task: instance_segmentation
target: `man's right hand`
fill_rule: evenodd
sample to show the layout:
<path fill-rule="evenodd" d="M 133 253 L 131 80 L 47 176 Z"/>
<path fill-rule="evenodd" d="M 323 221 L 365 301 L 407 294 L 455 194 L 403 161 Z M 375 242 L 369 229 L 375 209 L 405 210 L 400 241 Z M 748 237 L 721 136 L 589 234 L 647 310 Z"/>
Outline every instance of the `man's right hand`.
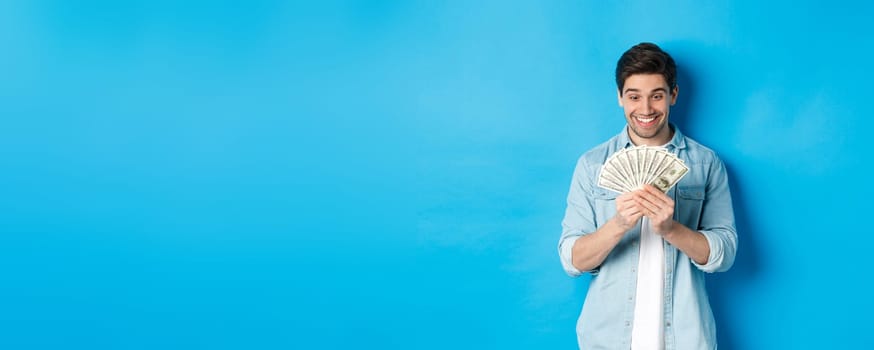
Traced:
<path fill-rule="evenodd" d="M 608 222 L 597 229 L 594 233 L 581 236 L 573 245 L 571 258 L 573 266 L 580 271 L 589 271 L 600 266 L 612 250 L 621 240 L 627 232 L 637 225 L 643 215 L 642 211 L 632 195 L 630 193 L 621 195 L 616 198 L 616 213 Z"/>
<path fill-rule="evenodd" d="M 639 208 L 634 199 L 633 195 L 630 193 L 626 193 L 616 197 L 616 214 L 612 219 L 625 233 L 636 225 L 643 215 L 643 213 Z"/>

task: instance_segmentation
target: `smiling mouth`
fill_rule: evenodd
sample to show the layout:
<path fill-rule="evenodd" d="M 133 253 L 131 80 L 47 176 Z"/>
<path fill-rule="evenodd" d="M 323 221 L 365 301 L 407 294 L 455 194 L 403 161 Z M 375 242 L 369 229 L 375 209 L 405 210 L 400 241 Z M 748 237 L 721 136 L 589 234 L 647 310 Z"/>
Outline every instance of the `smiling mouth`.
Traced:
<path fill-rule="evenodd" d="M 644 127 L 652 126 L 655 122 L 658 116 L 659 115 L 645 116 L 647 117 L 635 115 L 634 118 L 638 123 L 639 124 Z"/>

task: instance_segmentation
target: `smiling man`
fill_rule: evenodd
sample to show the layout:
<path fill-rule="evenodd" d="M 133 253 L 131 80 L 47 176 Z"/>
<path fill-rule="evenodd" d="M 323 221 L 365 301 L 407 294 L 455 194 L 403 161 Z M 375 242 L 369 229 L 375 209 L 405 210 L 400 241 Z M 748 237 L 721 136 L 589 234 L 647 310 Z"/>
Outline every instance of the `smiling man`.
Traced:
<path fill-rule="evenodd" d="M 737 237 L 727 176 L 724 165 L 714 152 L 682 134 L 678 128 L 669 122 L 670 109 L 677 101 L 679 91 L 674 60 L 655 44 L 641 43 L 626 51 L 619 59 L 616 70 L 617 97 L 627 124 L 619 134 L 581 156 L 573 174 L 558 248 L 561 262 L 566 272 L 573 277 L 589 272 L 592 277 L 577 325 L 578 342 L 581 349 L 717 349 L 715 325 L 706 290 L 704 273 L 727 271 L 733 263 L 737 247 Z M 643 145 L 664 148 L 685 162 L 690 170 L 676 185 L 665 193 L 650 185 L 622 194 L 598 187 L 597 182 L 602 164 L 615 152 L 627 147 Z"/>

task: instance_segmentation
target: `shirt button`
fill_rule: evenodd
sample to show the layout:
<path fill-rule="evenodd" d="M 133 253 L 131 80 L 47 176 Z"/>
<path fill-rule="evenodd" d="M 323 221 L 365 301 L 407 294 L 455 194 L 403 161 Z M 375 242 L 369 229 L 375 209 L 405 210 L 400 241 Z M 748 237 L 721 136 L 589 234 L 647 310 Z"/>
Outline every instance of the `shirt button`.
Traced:
<path fill-rule="evenodd" d="M 625 324 L 626 327 L 630 326 L 630 322 L 628 321 L 626 321 Z"/>
<path fill-rule="evenodd" d="M 666 322 L 666 327 L 671 327 L 671 322 L 669 321 Z"/>

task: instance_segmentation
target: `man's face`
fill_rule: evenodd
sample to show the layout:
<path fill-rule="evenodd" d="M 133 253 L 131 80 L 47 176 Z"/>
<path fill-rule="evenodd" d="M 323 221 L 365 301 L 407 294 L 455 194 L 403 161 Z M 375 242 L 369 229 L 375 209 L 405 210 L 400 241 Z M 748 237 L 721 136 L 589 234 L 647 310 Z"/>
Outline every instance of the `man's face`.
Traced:
<path fill-rule="evenodd" d="M 618 94 L 619 104 L 624 110 L 625 117 L 630 129 L 629 135 L 636 145 L 644 145 L 657 146 L 667 144 L 672 136 L 668 123 L 670 108 L 676 101 L 678 90 L 676 86 L 672 92 L 661 74 L 635 74 L 627 78 L 622 91 Z"/>

